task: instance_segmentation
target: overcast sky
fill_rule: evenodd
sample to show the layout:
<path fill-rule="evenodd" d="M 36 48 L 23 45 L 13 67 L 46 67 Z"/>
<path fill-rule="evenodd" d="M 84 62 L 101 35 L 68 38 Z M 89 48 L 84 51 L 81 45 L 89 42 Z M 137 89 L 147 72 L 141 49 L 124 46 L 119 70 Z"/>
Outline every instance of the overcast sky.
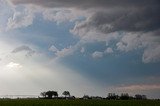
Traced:
<path fill-rule="evenodd" d="M 131 95 L 140 94 L 145 94 L 150 98 L 160 98 L 160 20 L 159 22 L 160 16 L 159 12 L 160 10 L 160 4 L 159 0 L 122 0 L 119 2 L 116 0 L 0 0 L 0 79 L 0 95 L 39 95 L 41 91 L 54 90 L 61 94 L 65 90 L 70 91 L 71 95 L 82 96 L 85 94 L 102 96 L 106 97 L 108 92 L 114 92 L 119 94 L 127 92 Z"/>

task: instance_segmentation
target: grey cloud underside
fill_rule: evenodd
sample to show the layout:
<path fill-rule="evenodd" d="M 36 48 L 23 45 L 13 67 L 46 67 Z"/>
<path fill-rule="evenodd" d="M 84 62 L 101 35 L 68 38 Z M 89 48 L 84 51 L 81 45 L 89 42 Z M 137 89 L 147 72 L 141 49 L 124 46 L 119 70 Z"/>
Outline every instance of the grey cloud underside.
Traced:
<path fill-rule="evenodd" d="M 77 25 L 76 28 L 77 29 L 87 28 L 88 29 L 94 29 L 94 28 L 98 31 L 105 33 L 115 32 L 118 31 L 135 32 L 143 31 L 144 32 L 152 31 L 156 30 L 160 28 L 160 22 L 159 20 L 160 16 L 159 14 L 160 8 L 146 8 L 142 10 L 135 9 L 133 10 L 124 10 L 116 11 L 112 13 L 110 13 L 100 12 L 96 13 L 92 16 L 86 21 L 82 24 L 82 23 Z"/>
<path fill-rule="evenodd" d="M 18 53 L 23 51 L 27 52 L 26 56 L 31 56 L 36 52 L 34 50 L 27 46 L 23 45 L 23 46 L 18 47 L 14 49 L 11 53 Z"/>
<path fill-rule="evenodd" d="M 145 32 L 155 30 L 160 28 L 160 20 L 159 22 L 160 14 L 159 15 L 160 7 L 160 1 L 158 0 L 122 0 L 118 3 L 117 0 L 11 0 L 12 3 L 16 5 L 19 4 L 32 4 L 41 6 L 49 8 L 70 8 L 85 9 L 89 9 L 94 11 L 96 10 L 96 11 L 93 16 L 92 14 L 86 21 L 82 23 L 77 25 L 76 28 L 78 30 L 84 28 L 87 30 L 94 28 L 101 32 L 106 33 L 108 33 L 118 31 L 126 31 L 128 32 L 143 31 Z"/>
<path fill-rule="evenodd" d="M 150 5 L 157 6 L 159 2 L 158 0 L 122 0 L 119 2 L 116 1 L 118 0 L 11 0 L 13 4 L 33 4 L 40 5 L 46 7 L 67 7 L 84 8 L 93 8 L 100 7 L 107 8 L 112 7 L 110 8 L 117 7 L 138 7 L 136 6 L 140 7 L 145 5 L 152 6 Z"/>

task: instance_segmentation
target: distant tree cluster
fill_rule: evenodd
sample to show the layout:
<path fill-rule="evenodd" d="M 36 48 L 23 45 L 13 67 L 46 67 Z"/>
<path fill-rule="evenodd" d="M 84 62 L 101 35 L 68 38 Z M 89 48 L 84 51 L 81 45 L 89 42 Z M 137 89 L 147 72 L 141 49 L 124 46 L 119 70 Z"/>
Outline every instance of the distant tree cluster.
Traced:
<path fill-rule="evenodd" d="M 58 92 L 56 91 L 48 91 L 46 92 L 42 92 L 39 94 L 43 97 L 41 98 L 50 99 L 54 98 L 61 99 L 69 99 L 76 98 L 73 96 L 71 96 L 69 91 L 65 91 L 61 94 L 65 96 L 63 97 L 58 97 Z"/>
<path fill-rule="evenodd" d="M 114 93 L 108 93 L 108 96 L 105 98 L 98 96 L 93 96 L 85 95 L 82 97 L 78 99 L 101 99 L 116 100 L 133 100 L 134 99 L 139 100 L 143 100 L 147 99 L 146 95 L 144 95 L 136 94 L 134 97 L 129 95 L 128 93 L 121 93 L 121 95 L 120 96 Z M 59 99 L 75 99 L 75 97 L 70 95 L 70 92 L 69 91 L 65 91 L 61 94 L 64 96 L 58 97 L 58 92 L 56 91 L 48 91 L 46 92 L 42 92 L 39 94 L 43 97 L 41 98 L 50 99 L 54 98 Z"/>
<path fill-rule="evenodd" d="M 120 100 L 118 99 L 123 100 L 127 100 L 132 99 L 143 100 L 147 99 L 147 96 L 145 95 L 136 94 L 133 98 L 133 96 L 129 96 L 129 94 L 127 93 L 122 93 L 120 96 L 115 94 L 116 93 L 108 93 L 108 95 L 107 99 L 111 100 L 109 99 L 116 100 Z"/>
<path fill-rule="evenodd" d="M 68 91 L 64 91 L 62 94 L 66 97 L 70 97 L 70 92 Z"/>
<path fill-rule="evenodd" d="M 114 93 L 108 93 L 108 95 L 107 99 L 114 99 L 114 100 L 119 98 L 119 96 Z"/>
<path fill-rule="evenodd" d="M 52 99 L 54 96 L 54 98 L 58 97 L 58 92 L 56 91 L 49 91 L 45 92 L 42 92 L 39 94 L 45 98 Z"/>
<path fill-rule="evenodd" d="M 136 94 L 135 97 L 137 99 L 147 99 L 146 95 L 144 95 Z"/>

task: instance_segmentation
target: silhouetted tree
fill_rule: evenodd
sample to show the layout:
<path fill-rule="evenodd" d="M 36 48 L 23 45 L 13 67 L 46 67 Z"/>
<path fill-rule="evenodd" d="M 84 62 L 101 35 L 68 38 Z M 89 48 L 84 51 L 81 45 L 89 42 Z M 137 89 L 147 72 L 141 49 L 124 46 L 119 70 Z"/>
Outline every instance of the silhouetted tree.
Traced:
<path fill-rule="evenodd" d="M 135 99 L 142 99 L 142 96 L 140 94 L 136 94 L 135 97 Z"/>
<path fill-rule="evenodd" d="M 118 95 L 117 95 L 114 93 L 108 93 L 108 95 L 107 99 L 115 99 L 113 100 L 118 99 Z"/>
<path fill-rule="evenodd" d="M 41 92 L 40 95 L 45 98 L 46 98 L 46 92 Z"/>
<path fill-rule="evenodd" d="M 120 97 L 120 99 L 124 100 L 128 100 L 129 98 L 129 94 L 127 93 L 122 93 Z"/>
<path fill-rule="evenodd" d="M 85 95 L 84 94 L 83 99 L 90 99 L 89 95 Z"/>
<path fill-rule="evenodd" d="M 135 97 L 135 99 L 142 100 L 143 99 L 147 99 L 146 95 L 144 95 L 136 94 Z"/>
<path fill-rule="evenodd" d="M 48 91 L 45 93 L 47 98 L 52 99 L 53 95 L 55 97 L 58 97 L 58 93 L 55 91 Z"/>
<path fill-rule="evenodd" d="M 70 97 L 70 92 L 68 91 L 64 91 L 62 94 L 66 97 Z"/>

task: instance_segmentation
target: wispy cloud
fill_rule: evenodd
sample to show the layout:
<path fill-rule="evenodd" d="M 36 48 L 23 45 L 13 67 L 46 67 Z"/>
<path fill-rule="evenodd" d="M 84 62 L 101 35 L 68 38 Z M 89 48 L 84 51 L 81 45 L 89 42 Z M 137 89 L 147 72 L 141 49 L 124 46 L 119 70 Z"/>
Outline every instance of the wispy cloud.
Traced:
<path fill-rule="evenodd" d="M 15 11 L 12 17 L 9 18 L 8 21 L 6 30 L 16 29 L 19 28 L 26 27 L 32 24 L 33 23 L 34 15 L 32 12 L 26 9 L 22 12 Z"/>
<path fill-rule="evenodd" d="M 95 51 L 92 55 L 92 57 L 96 59 L 104 57 L 103 56 L 103 52 Z"/>
<path fill-rule="evenodd" d="M 126 86 L 128 85 L 124 86 L 116 87 L 117 90 L 121 90 L 126 91 L 124 90 L 129 91 L 135 91 L 148 90 L 160 90 L 160 85 L 158 84 L 139 84 L 135 85 L 130 85 Z"/>
<path fill-rule="evenodd" d="M 56 52 L 59 50 L 53 45 L 49 48 L 49 51 Z"/>
<path fill-rule="evenodd" d="M 106 54 L 108 54 L 113 53 L 113 49 L 109 47 L 103 52 Z"/>
<path fill-rule="evenodd" d="M 18 63 L 11 62 L 6 65 L 7 68 L 12 70 L 16 69 L 17 70 L 21 68 L 23 68 L 21 67 L 23 66 Z"/>
<path fill-rule="evenodd" d="M 21 46 L 16 48 L 10 53 L 17 53 L 25 51 L 26 52 L 26 56 L 31 56 L 36 52 L 28 46 L 23 45 Z"/>
<path fill-rule="evenodd" d="M 72 46 L 71 46 L 67 48 L 63 48 L 63 49 L 58 51 L 55 53 L 57 57 L 64 57 L 70 55 L 72 55 L 74 52 L 74 48 L 73 50 Z"/>

